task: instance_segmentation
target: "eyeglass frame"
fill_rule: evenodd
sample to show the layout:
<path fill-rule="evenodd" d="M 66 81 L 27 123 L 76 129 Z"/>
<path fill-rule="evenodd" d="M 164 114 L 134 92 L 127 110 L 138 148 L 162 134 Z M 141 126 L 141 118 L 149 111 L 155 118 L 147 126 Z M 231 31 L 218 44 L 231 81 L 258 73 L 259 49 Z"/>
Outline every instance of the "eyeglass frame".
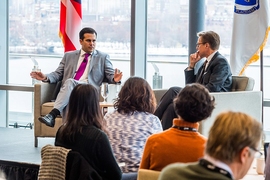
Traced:
<path fill-rule="evenodd" d="M 208 42 L 202 42 L 200 43 L 196 43 L 196 47 L 198 47 L 202 44 L 206 44 Z"/>
<path fill-rule="evenodd" d="M 262 152 L 252 147 L 248 147 L 252 150 L 255 151 L 254 157 L 257 158 L 261 157 L 263 154 Z"/>

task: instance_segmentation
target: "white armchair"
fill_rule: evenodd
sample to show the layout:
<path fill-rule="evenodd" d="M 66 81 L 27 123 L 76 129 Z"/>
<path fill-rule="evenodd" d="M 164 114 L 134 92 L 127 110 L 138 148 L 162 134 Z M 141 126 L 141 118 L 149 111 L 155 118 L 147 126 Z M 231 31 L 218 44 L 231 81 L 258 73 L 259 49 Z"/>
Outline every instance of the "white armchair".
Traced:
<path fill-rule="evenodd" d="M 220 113 L 224 111 L 230 110 L 235 111 L 240 111 L 248 114 L 255 118 L 261 122 L 262 118 L 262 91 L 253 91 L 254 86 L 255 82 L 253 78 L 245 76 L 233 76 L 232 79 L 233 80 L 232 85 L 232 92 L 227 92 L 209 93 L 214 96 L 216 100 L 216 106 L 211 116 L 207 119 L 201 122 L 200 125 L 199 132 L 208 137 L 209 130 L 213 123 L 216 116 Z M 158 103 L 159 102 L 164 93 L 168 90 L 166 89 L 155 89 L 154 92 Z"/>

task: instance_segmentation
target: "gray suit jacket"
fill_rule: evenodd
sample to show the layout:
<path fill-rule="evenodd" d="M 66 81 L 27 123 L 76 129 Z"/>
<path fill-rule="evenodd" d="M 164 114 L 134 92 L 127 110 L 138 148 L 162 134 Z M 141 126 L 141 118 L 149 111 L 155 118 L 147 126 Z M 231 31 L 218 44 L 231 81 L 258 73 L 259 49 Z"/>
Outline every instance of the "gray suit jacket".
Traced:
<path fill-rule="evenodd" d="M 92 55 L 90 63 L 88 78 L 88 83 L 94 86 L 95 86 L 98 90 L 103 81 L 107 81 L 109 83 L 115 83 L 113 80 L 114 75 L 114 71 L 112 63 L 110 61 L 109 55 L 100 51 L 96 50 L 95 50 Z M 72 51 L 65 53 L 58 67 L 55 71 L 48 74 L 46 74 L 50 83 L 57 83 L 58 81 L 62 81 L 62 85 L 68 78 L 73 78 L 75 74 L 80 54 L 80 50 L 74 50 L 76 51 Z"/>

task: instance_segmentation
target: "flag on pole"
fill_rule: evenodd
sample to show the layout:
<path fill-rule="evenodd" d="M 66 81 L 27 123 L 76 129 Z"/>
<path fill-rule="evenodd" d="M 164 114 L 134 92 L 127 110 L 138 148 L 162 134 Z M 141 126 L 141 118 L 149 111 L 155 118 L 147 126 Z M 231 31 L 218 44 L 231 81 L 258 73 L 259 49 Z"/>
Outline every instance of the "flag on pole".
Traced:
<path fill-rule="evenodd" d="M 81 29 L 82 12 L 81 7 L 81 0 L 61 0 L 60 7 L 60 18 L 59 35 L 62 41 L 64 48 L 64 52 L 75 50 L 80 48 L 79 37 L 79 32 Z"/>
<path fill-rule="evenodd" d="M 259 54 L 263 49 L 266 43 L 270 29 L 269 16 L 270 16 L 269 11 L 269 0 L 235 0 L 234 14 L 233 27 L 232 39 L 230 59 L 230 64 L 232 69 L 232 73 L 236 75 L 242 75 L 248 65 L 260 59 Z"/>

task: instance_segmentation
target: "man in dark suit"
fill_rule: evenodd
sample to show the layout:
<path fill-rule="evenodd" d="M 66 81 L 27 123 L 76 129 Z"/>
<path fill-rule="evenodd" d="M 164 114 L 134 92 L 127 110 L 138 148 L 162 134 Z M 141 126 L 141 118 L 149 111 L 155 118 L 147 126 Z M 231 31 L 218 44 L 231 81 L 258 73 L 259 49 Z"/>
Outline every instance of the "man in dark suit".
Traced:
<path fill-rule="evenodd" d="M 39 117 L 39 121 L 47 125 L 47 126 L 54 127 L 56 117 L 61 114 L 63 117 L 63 112 L 67 106 L 71 92 L 76 85 L 84 83 L 88 83 L 94 86 L 99 90 L 100 86 L 105 79 L 110 83 L 116 83 L 120 81 L 122 77 L 122 72 L 120 72 L 116 69 L 114 70 L 108 54 L 95 50 L 97 34 L 95 30 L 87 27 L 82 29 L 79 34 L 80 39 L 81 49 L 65 53 L 58 67 L 55 71 L 48 74 L 44 74 L 41 72 L 31 72 L 30 75 L 31 77 L 44 82 L 55 83 L 62 81 L 62 85 L 54 104 L 54 109 L 48 114 L 42 117 Z M 84 62 L 84 66 L 82 69 L 81 66 Z M 81 67 L 82 71 L 79 70 Z"/>
<path fill-rule="evenodd" d="M 203 85 L 211 92 L 226 92 L 231 91 L 232 79 L 232 75 L 230 67 L 226 58 L 221 55 L 218 51 L 220 44 L 220 39 L 218 34 L 212 31 L 206 31 L 197 33 L 198 39 L 196 49 L 198 51 L 190 55 L 190 59 L 189 66 L 185 70 L 185 76 L 186 84 L 197 82 Z M 162 120 L 163 130 L 170 128 L 172 125 L 172 120 L 177 117 L 173 105 L 173 100 L 182 88 L 178 87 L 171 87 L 164 95 L 161 99 L 159 104 L 154 114 Z M 197 62 L 203 58 L 207 58 L 198 71 L 196 75 L 194 72 L 194 67 Z"/>

